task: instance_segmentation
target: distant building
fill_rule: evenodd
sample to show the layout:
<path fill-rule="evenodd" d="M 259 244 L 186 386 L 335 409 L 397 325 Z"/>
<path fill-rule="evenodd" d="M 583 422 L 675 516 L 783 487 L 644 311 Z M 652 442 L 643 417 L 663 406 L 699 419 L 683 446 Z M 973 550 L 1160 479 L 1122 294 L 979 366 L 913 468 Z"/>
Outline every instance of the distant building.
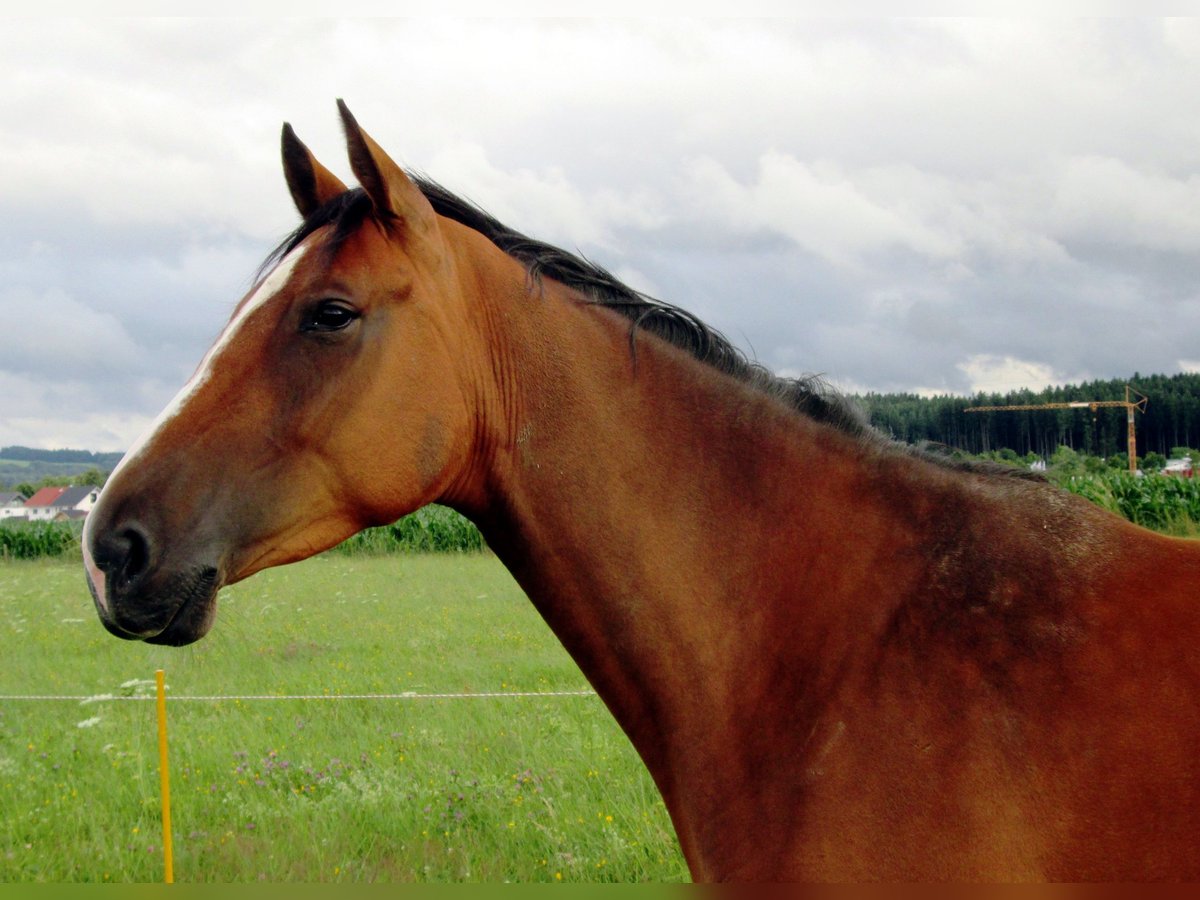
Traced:
<path fill-rule="evenodd" d="M 53 505 L 66 489 L 65 487 L 43 487 L 35 492 L 25 503 L 26 513 L 26 518 L 32 521 L 48 521 L 53 519 L 58 509 Z"/>
<path fill-rule="evenodd" d="M 1186 456 L 1180 459 L 1168 459 L 1165 467 L 1161 470 L 1161 474 L 1179 477 L 1189 478 L 1193 477 L 1193 464 L 1190 456 Z"/>
<path fill-rule="evenodd" d="M 0 492 L 0 520 L 12 518 L 24 518 L 27 513 L 25 505 L 27 497 L 19 492 Z"/>
<path fill-rule="evenodd" d="M 91 486 L 70 486 L 68 487 L 47 487 L 39 490 L 25 502 L 26 518 L 32 521 L 46 521 L 83 518 L 96 502 L 100 488 Z"/>
<path fill-rule="evenodd" d="M 59 511 L 54 518 L 77 519 L 83 519 L 98 500 L 100 487 L 86 486 L 69 486 L 58 499 L 55 504 Z"/>

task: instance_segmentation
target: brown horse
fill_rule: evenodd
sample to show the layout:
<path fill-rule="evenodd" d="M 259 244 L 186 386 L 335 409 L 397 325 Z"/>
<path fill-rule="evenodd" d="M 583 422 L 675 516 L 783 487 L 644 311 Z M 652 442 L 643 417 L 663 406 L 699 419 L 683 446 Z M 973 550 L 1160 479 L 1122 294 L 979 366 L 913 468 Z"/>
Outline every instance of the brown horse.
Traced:
<path fill-rule="evenodd" d="M 1167 879 L 1200 877 L 1200 546 L 1143 531 L 1034 478 L 950 463 L 879 438 L 818 382 L 774 379 L 685 312 L 634 293 L 596 266 L 516 233 L 435 185 L 408 177 L 341 107 L 353 171 L 362 187 L 349 191 L 284 126 L 284 173 L 304 223 L 272 258 L 191 380 L 112 476 L 86 525 L 85 567 L 102 623 L 117 636 L 168 644 L 194 642 L 213 625 L 218 589 L 268 567 L 301 559 L 435 500 L 473 519 L 630 736 L 660 788 L 695 879 Z"/>

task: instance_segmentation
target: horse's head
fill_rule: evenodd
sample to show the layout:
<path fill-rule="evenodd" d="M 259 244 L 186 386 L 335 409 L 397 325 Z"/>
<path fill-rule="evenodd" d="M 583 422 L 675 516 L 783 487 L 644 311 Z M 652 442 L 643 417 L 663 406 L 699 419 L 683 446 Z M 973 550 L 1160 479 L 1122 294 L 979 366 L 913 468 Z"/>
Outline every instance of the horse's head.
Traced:
<path fill-rule="evenodd" d="M 112 474 L 86 524 L 82 547 L 88 581 L 103 624 L 117 636 L 180 645 L 202 637 L 213 623 L 217 590 L 264 568 L 300 559 L 334 545 L 364 527 L 388 522 L 442 495 L 464 468 L 471 441 L 471 422 L 460 352 L 466 337 L 456 265 L 443 234 L 445 226 L 419 189 L 359 127 L 340 103 L 357 189 L 349 192 L 284 126 L 283 151 L 286 180 L 306 224 L 281 248 L 279 261 L 243 300 L 193 376 Z"/>

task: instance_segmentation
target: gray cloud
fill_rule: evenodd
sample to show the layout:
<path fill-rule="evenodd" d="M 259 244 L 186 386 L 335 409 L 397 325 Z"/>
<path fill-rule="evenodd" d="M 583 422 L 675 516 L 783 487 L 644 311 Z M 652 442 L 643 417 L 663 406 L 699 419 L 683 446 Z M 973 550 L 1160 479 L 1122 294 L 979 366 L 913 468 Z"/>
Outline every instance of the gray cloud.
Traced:
<path fill-rule="evenodd" d="M 0 356 L 0 441 L 116 449 L 126 446 L 188 376 L 272 245 L 295 223 L 277 161 L 278 128 L 287 118 L 333 170 L 348 177 L 332 99 L 342 95 L 389 152 L 535 236 L 581 251 L 658 295 L 694 310 L 773 368 L 819 372 L 853 389 L 972 391 L 1196 366 L 1200 359 L 1200 119 L 1200 26 L 1190 21 L 875 21 L 299 20 L 9 20 L 0 39 L 0 73 L 7 87 L 0 127 L 0 318 L 23 341 Z"/>

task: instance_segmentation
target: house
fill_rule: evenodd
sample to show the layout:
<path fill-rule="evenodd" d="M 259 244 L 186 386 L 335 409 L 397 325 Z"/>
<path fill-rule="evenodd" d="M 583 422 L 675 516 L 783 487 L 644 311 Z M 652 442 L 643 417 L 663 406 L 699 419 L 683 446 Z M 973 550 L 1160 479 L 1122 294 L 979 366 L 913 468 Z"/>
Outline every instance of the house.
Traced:
<path fill-rule="evenodd" d="M 16 492 L 0 492 L 0 520 L 12 518 L 25 518 L 27 511 L 25 505 L 27 498 L 23 494 Z"/>
<path fill-rule="evenodd" d="M 54 503 L 58 511 L 53 518 L 57 519 L 83 519 L 94 505 L 98 499 L 100 487 L 86 486 L 69 486 Z"/>
<path fill-rule="evenodd" d="M 71 486 L 67 487 L 47 487 L 39 490 L 25 503 L 26 517 L 33 521 L 51 521 L 57 519 L 83 518 L 96 502 L 100 488 L 92 486 Z"/>
<path fill-rule="evenodd" d="M 1180 477 L 1189 478 L 1193 477 L 1193 464 L 1190 456 L 1185 456 L 1179 459 L 1168 459 L 1166 465 L 1161 471 L 1162 474 Z"/>
<path fill-rule="evenodd" d="M 67 488 L 63 487 L 43 487 L 35 492 L 25 503 L 26 513 L 26 518 L 32 521 L 47 521 L 52 520 L 57 511 L 53 504 Z"/>

